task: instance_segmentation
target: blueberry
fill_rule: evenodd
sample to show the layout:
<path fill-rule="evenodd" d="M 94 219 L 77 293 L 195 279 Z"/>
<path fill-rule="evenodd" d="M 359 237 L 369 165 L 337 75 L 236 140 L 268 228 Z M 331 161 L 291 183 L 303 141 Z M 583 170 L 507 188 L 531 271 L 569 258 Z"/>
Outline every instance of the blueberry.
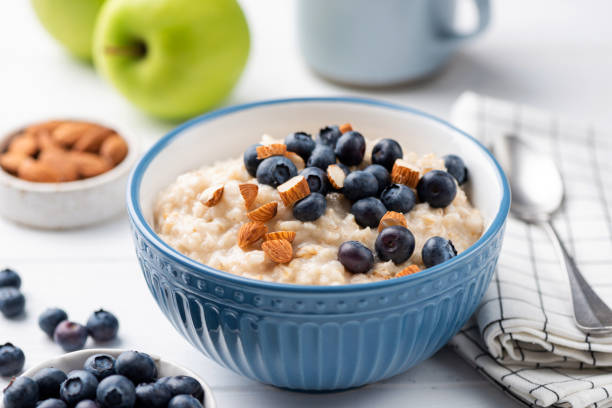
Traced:
<path fill-rule="evenodd" d="M 36 403 L 38 400 L 38 388 L 36 382 L 30 378 L 21 376 L 13 380 L 4 391 L 4 399 L 3 397 L 4 408 L 34 408 Z"/>
<path fill-rule="evenodd" d="M 296 132 L 290 134 L 286 136 L 284 141 L 288 151 L 291 151 L 296 153 L 306 161 L 310 156 L 316 145 L 310 134 L 303 132 Z"/>
<path fill-rule="evenodd" d="M 178 395 L 173 397 L 169 404 L 168 403 L 168 408 L 202 408 L 202 403 L 195 398 L 189 395 Z"/>
<path fill-rule="evenodd" d="M 117 335 L 119 327 L 119 323 L 116 317 L 111 313 L 102 309 L 94 312 L 89 318 L 86 326 L 92 338 L 96 341 L 101 342 L 113 340 Z"/>
<path fill-rule="evenodd" d="M 371 269 L 374 263 L 374 258 L 371 250 L 359 242 L 355 241 L 346 241 L 339 246 L 338 253 L 338 259 L 348 272 L 355 274 L 358 273 L 366 273 Z"/>
<path fill-rule="evenodd" d="M 378 182 L 376 178 L 372 173 L 364 171 L 354 171 L 349 174 L 344 181 L 343 193 L 346 198 L 352 201 L 356 201 L 363 198 L 375 196 L 378 190 Z"/>
<path fill-rule="evenodd" d="M 379 199 L 372 197 L 368 197 L 357 201 L 352 206 L 350 211 L 354 216 L 357 223 L 362 227 L 367 227 L 376 228 L 378 225 L 381 219 L 387 211 L 384 205 Z"/>
<path fill-rule="evenodd" d="M 88 399 L 87 400 L 83 400 L 78 403 L 75 407 L 76 408 L 100 408 L 100 407 L 95 401 Z"/>
<path fill-rule="evenodd" d="M 330 126 L 327 126 L 321 129 L 320 129 L 317 141 L 318 143 L 326 145 L 334 149 L 336 146 L 338 139 L 342 136 L 342 132 L 340 131 L 338 126 L 334 125 Z"/>
<path fill-rule="evenodd" d="M 402 147 L 395 140 L 389 139 L 382 139 L 373 147 L 371 160 L 373 164 L 377 164 L 381 165 L 391 172 L 393 166 L 396 160 L 403 157 Z"/>
<path fill-rule="evenodd" d="M 39 392 L 39 399 L 56 398 L 60 397 L 60 385 L 67 379 L 67 375 L 63 371 L 56 368 L 52 368 L 44 368 L 36 373 L 32 378 L 37 383 Z"/>
<path fill-rule="evenodd" d="M 390 177 L 389 173 L 386 168 L 377 164 L 373 164 L 366 167 L 364 171 L 372 174 L 376 177 L 378 184 L 378 190 L 376 195 L 379 196 L 382 192 L 390 183 Z"/>
<path fill-rule="evenodd" d="M 335 149 L 335 153 L 340 162 L 348 166 L 354 166 L 360 164 L 362 161 L 364 156 L 366 144 L 365 139 L 358 131 L 350 131 L 343 134 L 338 141 Z"/>
<path fill-rule="evenodd" d="M 36 408 L 67 408 L 67 406 L 65 402 L 59 399 L 53 398 L 49 398 L 51 399 L 46 399 L 36 404 Z"/>
<path fill-rule="evenodd" d="M 325 195 L 328 193 L 331 188 L 326 172 L 321 169 L 317 167 L 306 167 L 299 173 L 305 177 L 309 185 L 311 193 L 319 193 Z"/>
<path fill-rule="evenodd" d="M 127 377 L 120 375 L 112 375 L 101 381 L 96 392 L 98 402 L 102 408 L 131 408 L 134 406 L 136 399 L 136 394 L 134 384 Z"/>
<path fill-rule="evenodd" d="M 83 348 L 87 340 L 88 332 L 86 328 L 80 324 L 66 320 L 64 320 L 58 324 L 54 332 L 54 341 L 65 351 L 69 352 L 79 350 Z"/>
<path fill-rule="evenodd" d="M 452 175 L 457 181 L 459 185 L 464 184 L 467 180 L 468 174 L 467 169 L 463 160 L 459 156 L 450 154 L 443 157 L 446 169 L 448 173 Z"/>
<path fill-rule="evenodd" d="M 320 168 L 325 171 L 329 165 L 336 163 L 336 157 L 332 148 L 326 145 L 321 144 L 317 144 L 311 155 L 307 161 L 306 166 L 309 167 L 316 167 Z"/>
<path fill-rule="evenodd" d="M 248 172 L 252 177 L 256 177 L 256 173 L 259 165 L 263 160 L 257 158 L 257 153 L 256 148 L 262 145 L 258 143 L 253 145 L 252 145 L 244 151 L 243 159 L 245 167 Z"/>
<path fill-rule="evenodd" d="M 116 374 L 115 365 L 115 359 L 111 355 L 105 354 L 94 354 L 87 359 L 84 364 L 84 369 L 92 374 L 100 381 L 107 377 L 111 375 Z"/>
<path fill-rule="evenodd" d="M 203 388 L 199 382 L 192 377 L 180 375 L 178 376 L 166 377 L 160 378 L 157 382 L 165 385 L 169 387 L 172 394 L 174 396 L 182 394 L 186 394 L 191 395 L 201 401 L 203 401 L 204 392 Z"/>
<path fill-rule="evenodd" d="M 384 228 L 378 236 L 375 243 L 376 252 L 379 258 L 383 261 L 393 261 L 396 265 L 404 262 L 410 258 L 414 251 L 415 245 L 415 239 L 413 234 L 406 228 L 402 226 L 397 225 Z"/>
<path fill-rule="evenodd" d="M 10 343 L 6 343 L 0 347 L 0 376 L 4 376 L 6 377 L 15 375 L 19 373 L 23 368 L 25 361 L 25 356 L 22 350 Z"/>
<path fill-rule="evenodd" d="M 169 387 L 165 384 L 161 383 L 159 382 L 138 385 L 135 390 L 136 394 L 136 407 L 141 408 L 166 408 L 173 395 Z"/>
<path fill-rule="evenodd" d="M 44 311 L 40 314 L 38 321 L 39 326 L 49 337 L 53 337 L 54 332 L 59 323 L 63 321 L 68 319 L 68 315 L 64 310 L 57 308 L 49 308 Z"/>
<path fill-rule="evenodd" d="M 262 184 L 266 184 L 275 187 L 282 184 L 297 174 L 297 170 L 294 164 L 287 158 L 283 156 L 273 156 L 263 160 L 263 161 L 259 166 L 256 174 L 258 182 Z"/>
<path fill-rule="evenodd" d="M 25 298 L 21 292 L 17 288 L 13 287 L 2 287 L 0 290 L 0 311 L 5 317 L 10 318 L 15 317 L 19 315 L 24 312 L 25 306 Z"/>
<path fill-rule="evenodd" d="M 325 196 L 319 193 L 312 193 L 295 203 L 293 207 L 293 216 L 297 219 L 304 222 L 315 221 L 325 213 L 327 203 L 326 202 Z"/>
<path fill-rule="evenodd" d="M 416 201 L 415 193 L 408 186 L 401 184 L 390 184 L 381 194 L 381 200 L 388 210 L 402 213 L 406 213 L 412 210 Z"/>
<path fill-rule="evenodd" d="M 157 377 L 157 368 L 155 363 L 151 357 L 148 354 L 135 351 L 127 351 L 122 353 L 117 357 L 115 365 L 117 373 L 130 379 L 135 384 L 146 383 L 153 382 Z"/>
<path fill-rule="evenodd" d="M 0 271 L 0 287 L 13 287 L 19 289 L 21 286 L 21 279 L 19 275 L 12 269 L 7 268 Z"/>
<path fill-rule="evenodd" d="M 455 179 L 447 172 L 440 170 L 433 170 L 426 173 L 419 181 L 417 185 L 417 193 L 420 201 L 428 203 L 431 207 L 438 208 L 442 208 L 447 206 L 452 202 L 456 195 L 457 191 Z"/>
<path fill-rule="evenodd" d="M 457 255 L 457 251 L 451 241 L 441 237 L 435 236 L 428 239 L 425 243 L 422 250 L 422 258 L 424 265 L 428 268 L 449 260 Z"/>
<path fill-rule="evenodd" d="M 74 370 L 69 373 L 66 380 L 60 385 L 60 396 L 67 404 L 72 406 L 82 400 L 95 398 L 98 385 L 98 381 L 94 375 L 84 370 Z"/>

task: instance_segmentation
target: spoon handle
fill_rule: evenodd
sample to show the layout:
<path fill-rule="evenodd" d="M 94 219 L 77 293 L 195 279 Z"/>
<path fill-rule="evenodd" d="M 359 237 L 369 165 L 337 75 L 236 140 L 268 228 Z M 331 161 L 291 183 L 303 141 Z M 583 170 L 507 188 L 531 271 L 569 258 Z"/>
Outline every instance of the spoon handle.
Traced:
<path fill-rule="evenodd" d="M 575 321 L 579 329 L 586 333 L 601 334 L 612 332 L 612 311 L 595 292 L 582 275 L 573 258 L 568 252 L 552 222 L 548 221 L 541 224 L 546 231 L 547 231 L 562 261 L 561 263 L 566 270 L 569 278 Z"/>

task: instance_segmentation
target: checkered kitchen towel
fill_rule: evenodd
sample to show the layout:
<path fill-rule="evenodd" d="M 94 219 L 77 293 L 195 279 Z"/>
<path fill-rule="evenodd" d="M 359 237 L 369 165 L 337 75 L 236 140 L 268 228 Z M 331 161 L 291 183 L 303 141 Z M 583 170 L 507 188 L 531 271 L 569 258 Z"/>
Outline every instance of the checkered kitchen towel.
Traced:
<path fill-rule="evenodd" d="M 505 239 L 496 274 L 472 320 L 450 343 L 465 359 L 506 392 L 529 406 L 592 407 L 612 407 L 612 337 L 591 337 L 578 330 L 573 322 L 568 280 L 550 241 L 541 229 L 511 218 L 508 222 Z M 583 123 L 566 120 L 546 112 L 466 92 L 455 104 L 452 115 L 454 123 L 488 145 L 495 136 L 510 132 L 515 133 L 540 150 L 553 156 L 561 171 L 567 191 L 565 206 L 555 219 L 555 223 L 586 278 L 603 300 L 612 305 L 612 133 Z"/>

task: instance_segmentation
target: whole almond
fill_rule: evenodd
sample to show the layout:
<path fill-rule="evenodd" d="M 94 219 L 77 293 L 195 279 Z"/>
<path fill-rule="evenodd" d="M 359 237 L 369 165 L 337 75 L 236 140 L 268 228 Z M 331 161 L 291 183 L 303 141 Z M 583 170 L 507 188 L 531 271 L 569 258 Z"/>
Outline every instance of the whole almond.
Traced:
<path fill-rule="evenodd" d="M 63 150 L 63 147 L 53 139 L 51 131 L 43 129 L 40 129 L 35 135 L 41 152 L 47 150 Z"/>
<path fill-rule="evenodd" d="M 258 222 L 249 222 L 242 225 L 239 230 L 237 240 L 238 245 L 241 249 L 245 250 L 247 249 L 258 241 L 267 233 L 268 229 L 266 225 L 262 223 Z"/>
<path fill-rule="evenodd" d="M 58 171 L 51 166 L 40 162 L 31 158 L 27 158 L 19 166 L 17 174 L 19 178 L 34 182 L 61 182 L 61 177 Z"/>
<path fill-rule="evenodd" d="M 41 152 L 37 160 L 55 169 L 58 173 L 62 182 L 74 181 L 79 178 L 79 174 L 77 166 L 70 158 L 69 153 L 59 149 L 46 149 Z"/>
<path fill-rule="evenodd" d="M 85 178 L 93 177 L 101 174 L 111 169 L 111 166 L 108 162 L 99 156 L 92 153 L 71 151 L 69 154 L 69 158 L 76 166 L 80 177 Z"/>
<path fill-rule="evenodd" d="M 31 125 L 26 128 L 26 133 L 28 133 L 37 136 L 40 132 L 49 133 L 53 132 L 54 129 L 64 122 L 59 120 L 53 120 Z"/>
<path fill-rule="evenodd" d="M 13 174 L 16 174 L 21 163 L 26 160 L 29 156 L 21 152 L 8 152 L 0 155 L 0 166 L 6 171 Z"/>
<path fill-rule="evenodd" d="M 35 137 L 29 134 L 22 133 L 22 134 L 15 136 L 11 141 L 8 146 L 8 152 L 19 152 L 31 156 L 35 155 L 39 149 L 38 144 Z"/>
<path fill-rule="evenodd" d="M 114 165 L 116 165 L 123 161 L 126 156 L 128 152 L 128 145 L 122 137 L 115 133 L 113 133 L 104 140 L 100 148 L 100 155 Z"/>
<path fill-rule="evenodd" d="M 96 153 L 98 153 L 102 144 L 108 136 L 110 136 L 113 132 L 112 130 L 104 127 L 92 124 L 88 129 L 83 132 L 80 138 L 76 141 L 72 147 L 74 151 Z"/>
<path fill-rule="evenodd" d="M 293 249 L 291 244 L 288 240 L 282 239 L 277 240 L 270 240 L 262 242 L 262 249 L 274 262 L 279 263 L 287 263 L 291 261 L 293 257 Z"/>
<path fill-rule="evenodd" d="M 278 203 L 275 201 L 263 205 L 259 207 L 254 210 L 247 213 L 248 218 L 253 221 L 264 222 L 268 221 L 274 217 L 277 213 Z"/>
<path fill-rule="evenodd" d="M 65 147 L 71 147 L 79 140 L 83 133 L 92 127 L 92 125 L 88 123 L 82 122 L 64 122 L 56 127 L 52 132 L 52 136 L 55 141 Z"/>

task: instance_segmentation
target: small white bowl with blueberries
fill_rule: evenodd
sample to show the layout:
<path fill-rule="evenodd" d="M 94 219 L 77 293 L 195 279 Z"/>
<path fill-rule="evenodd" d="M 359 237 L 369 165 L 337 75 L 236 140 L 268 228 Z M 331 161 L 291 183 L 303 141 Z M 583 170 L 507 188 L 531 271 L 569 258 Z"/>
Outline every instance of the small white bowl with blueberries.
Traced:
<path fill-rule="evenodd" d="M 131 350 L 105 349 L 89 349 L 70 353 L 42 363 L 28 370 L 21 376 L 13 379 L 4 392 L 2 408 L 155 408 L 215 408 L 216 404 L 211 390 L 207 384 L 190 371 L 177 365 L 145 353 Z"/>

